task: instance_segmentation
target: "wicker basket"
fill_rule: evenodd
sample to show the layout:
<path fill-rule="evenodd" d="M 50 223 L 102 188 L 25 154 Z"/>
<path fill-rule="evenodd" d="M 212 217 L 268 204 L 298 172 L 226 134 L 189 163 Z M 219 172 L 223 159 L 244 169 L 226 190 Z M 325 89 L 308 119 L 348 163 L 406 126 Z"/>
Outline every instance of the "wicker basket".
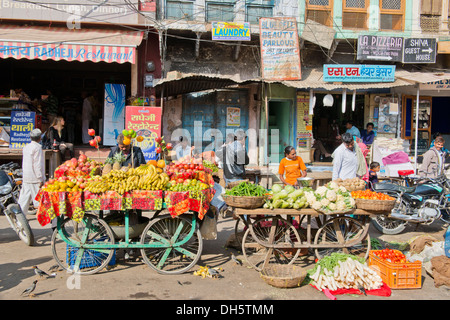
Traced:
<path fill-rule="evenodd" d="M 394 208 L 396 200 L 379 200 L 359 199 L 355 199 L 356 205 L 357 208 L 369 211 L 376 211 L 389 212 Z"/>
<path fill-rule="evenodd" d="M 263 206 L 265 202 L 265 197 L 240 196 L 223 195 L 223 198 L 225 202 L 228 206 L 240 208 L 250 209 L 259 208 Z"/>
<path fill-rule="evenodd" d="M 263 269 L 260 273 L 260 277 L 267 283 L 272 286 L 279 288 L 288 288 L 299 287 L 307 275 L 306 271 L 302 268 L 296 266 L 285 264 L 275 264 L 267 267 Z"/>
<path fill-rule="evenodd" d="M 243 182 L 245 182 L 249 183 L 249 179 L 245 179 L 247 180 L 241 180 L 229 182 L 226 187 L 228 189 L 230 189 L 238 185 Z"/>

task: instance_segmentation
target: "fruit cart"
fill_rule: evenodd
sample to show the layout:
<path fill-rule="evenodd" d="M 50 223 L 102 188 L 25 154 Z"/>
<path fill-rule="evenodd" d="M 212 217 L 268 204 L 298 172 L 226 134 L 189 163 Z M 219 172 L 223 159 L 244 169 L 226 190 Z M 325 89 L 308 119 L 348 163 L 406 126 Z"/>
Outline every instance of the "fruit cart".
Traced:
<path fill-rule="evenodd" d="M 108 194 L 94 195 L 87 192 L 80 192 L 77 197 L 72 193 L 39 191 L 38 198 L 40 202 L 38 217 L 39 222 L 43 225 L 47 224 L 51 218 L 57 219 L 57 226 L 52 235 L 51 244 L 53 255 L 56 261 L 63 269 L 81 274 L 93 274 L 114 263 L 116 250 L 121 249 L 140 249 L 143 261 L 154 270 L 162 274 L 177 274 L 185 272 L 192 268 L 200 258 L 202 250 L 202 238 L 199 228 L 201 221 L 209 208 L 209 203 L 214 193 L 214 189 L 210 188 L 194 194 L 190 192 L 150 191 L 144 191 L 136 190 L 129 194 L 115 195 Z M 124 214 L 124 237 L 118 241 L 113 229 L 104 219 L 103 210 L 118 210 Z M 135 210 L 144 210 L 153 212 L 152 216 L 138 235 L 130 224 L 130 218 L 134 215 Z"/>
<path fill-rule="evenodd" d="M 344 214 L 324 214 L 311 208 L 306 208 L 298 210 L 292 209 L 267 209 L 263 208 L 251 209 L 235 208 L 234 213 L 247 227 L 242 239 L 242 250 L 247 263 L 256 270 L 261 271 L 270 263 L 293 264 L 300 254 L 305 254 L 308 250 L 312 250 L 318 259 L 335 252 L 342 252 L 360 256 L 367 259 L 370 249 L 370 242 L 369 229 L 371 216 L 382 213 L 384 211 L 369 211 L 361 209 L 354 209 Z M 300 222 L 296 224 L 292 223 L 297 216 Z M 312 228 L 314 218 L 318 228 Z"/>

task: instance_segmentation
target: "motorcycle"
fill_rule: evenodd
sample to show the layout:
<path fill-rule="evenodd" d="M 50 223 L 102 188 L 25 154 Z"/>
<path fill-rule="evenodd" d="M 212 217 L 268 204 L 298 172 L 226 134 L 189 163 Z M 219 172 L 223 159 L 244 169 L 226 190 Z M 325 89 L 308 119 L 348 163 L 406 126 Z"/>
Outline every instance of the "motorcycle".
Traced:
<path fill-rule="evenodd" d="M 413 186 L 403 186 L 395 183 L 385 182 L 376 183 L 372 186 L 374 191 L 384 193 L 396 198 L 396 203 L 389 215 L 378 215 L 372 219 L 372 223 L 376 229 L 384 234 L 396 235 L 402 232 L 408 223 L 415 223 L 428 225 L 440 219 L 447 223 L 449 218 L 450 208 L 450 182 L 445 175 L 441 175 L 435 178 L 420 178 L 416 180 Z"/>
<path fill-rule="evenodd" d="M 34 245 L 34 236 L 28 222 L 27 218 L 23 213 L 18 203 L 18 199 L 20 192 L 21 180 L 18 178 L 14 180 L 14 169 L 17 169 L 15 164 L 10 163 L 5 165 L 0 166 L 0 211 L 7 217 L 8 221 L 12 228 L 23 242 L 30 246 Z"/>

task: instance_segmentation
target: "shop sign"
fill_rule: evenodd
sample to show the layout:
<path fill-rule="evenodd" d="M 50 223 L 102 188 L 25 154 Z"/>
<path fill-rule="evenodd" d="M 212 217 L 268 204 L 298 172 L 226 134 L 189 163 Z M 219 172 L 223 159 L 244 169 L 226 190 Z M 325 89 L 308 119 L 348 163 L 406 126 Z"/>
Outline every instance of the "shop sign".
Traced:
<path fill-rule="evenodd" d="M 159 157 L 156 151 L 156 144 L 155 139 L 161 136 L 161 129 L 162 109 L 159 107 L 133 106 L 126 106 L 125 128 L 128 130 L 134 130 L 138 136 L 141 136 L 145 139 L 141 142 L 135 142 L 135 146 L 140 147 L 145 157 L 146 161 L 155 160 Z"/>
<path fill-rule="evenodd" d="M 105 86 L 104 105 L 103 136 L 103 144 L 106 146 L 117 146 L 117 137 L 124 128 L 125 110 L 125 106 L 126 86 L 123 84 L 112 84 L 106 83 Z"/>
<path fill-rule="evenodd" d="M 102 61 L 110 63 L 113 62 L 122 63 L 126 62 L 135 63 L 135 48 L 123 46 L 122 47 L 108 46 L 82 45 L 77 45 L 53 43 L 12 42 L 0 42 L 0 58 L 10 58 L 20 59 L 25 58 L 30 60 L 35 59 L 45 60 L 49 59 L 57 61 L 62 60 L 83 62 L 88 61 L 98 62 Z"/>
<path fill-rule="evenodd" d="M 395 82 L 395 65 L 347 65 L 333 64 L 331 65 L 324 65 L 323 72 L 323 81 L 328 82 Z"/>
<path fill-rule="evenodd" d="M 262 77 L 267 80 L 301 80 L 301 76 L 300 53 L 298 39 L 297 23 L 295 18 L 260 18 L 260 37 L 261 57 Z"/>
<path fill-rule="evenodd" d="M 27 144 L 31 142 L 30 133 L 34 128 L 35 124 L 35 119 L 36 117 L 35 112 L 22 110 L 14 110 L 11 112 L 10 131 L 10 149 L 21 149 Z"/>
<path fill-rule="evenodd" d="M 402 60 L 404 38 L 400 37 L 383 36 L 371 35 L 361 35 L 358 37 L 357 58 L 359 60 L 371 60 L 394 61 L 401 62 Z"/>
<path fill-rule="evenodd" d="M 422 90 L 450 90 L 450 79 L 446 79 L 444 80 L 437 81 L 433 82 L 425 83 L 419 85 L 421 91 Z"/>
<path fill-rule="evenodd" d="M 36 20 L 55 21 L 59 21 L 68 23 L 72 21 L 76 23 L 85 22 L 111 24 L 138 24 L 138 19 L 139 13 L 133 8 L 137 8 L 139 4 L 137 0 L 130 0 L 126 6 L 122 0 L 97 1 L 87 0 L 68 1 L 54 0 L 46 0 L 44 4 L 36 1 L 28 1 L 0 0 L 0 18 L 5 19 L 24 20 L 31 21 Z"/>
<path fill-rule="evenodd" d="M 212 40 L 233 41 L 251 41 L 250 27 L 250 23 L 246 22 L 242 23 L 226 22 L 212 22 Z"/>
<path fill-rule="evenodd" d="M 436 49 L 437 43 L 435 38 L 406 38 L 404 44 L 403 63 L 436 63 Z"/>
<path fill-rule="evenodd" d="M 156 1 L 154 0 L 140 0 L 139 3 L 139 9 L 140 11 L 149 12 L 156 12 Z"/>

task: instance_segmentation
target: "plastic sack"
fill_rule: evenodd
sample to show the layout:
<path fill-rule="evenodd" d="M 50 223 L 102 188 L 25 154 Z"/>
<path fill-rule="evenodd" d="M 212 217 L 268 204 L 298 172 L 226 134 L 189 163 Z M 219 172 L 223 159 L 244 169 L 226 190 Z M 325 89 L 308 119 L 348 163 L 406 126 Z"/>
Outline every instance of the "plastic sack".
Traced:
<path fill-rule="evenodd" d="M 200 231 L 203 239 L 206 240 L 216 240 L 217 238 L 217 215 L 214 208 L 211 208 L 205 215 L 203 219 L 202 223 L 200 227 Z"/>
<path fill-rule="evenodd" d="M 409 252 L 405 255 L 407 259 L 413 262 L 416 261 L 420 261 L 424 263 L 429 261 L 434 257 L 445 255 L 444 248 L 444 244 L 443 240 L 438 242 L 433 242 L 431 246 L 425 246 L 425 248 L 419 253 L 414 254 L 410 254 Z"/>

